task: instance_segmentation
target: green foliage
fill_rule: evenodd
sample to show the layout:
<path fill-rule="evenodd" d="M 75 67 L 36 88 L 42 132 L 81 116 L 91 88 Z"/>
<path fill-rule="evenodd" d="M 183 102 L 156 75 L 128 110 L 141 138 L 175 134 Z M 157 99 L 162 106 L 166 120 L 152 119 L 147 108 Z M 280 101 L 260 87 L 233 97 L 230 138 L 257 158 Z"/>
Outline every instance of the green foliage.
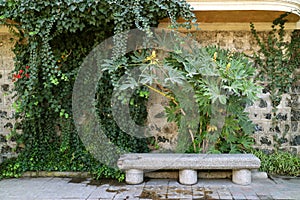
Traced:
<path fill-rule="evenodd" d="M 192 134 L 194 145 L 190 151 L 193 152 L 204 152 L 227 153 L 246 152 L 250 150 L 253 143 L 251 135 L 254 131 L 253 126 L 247 114 L 244 110 L 246 105 L 250 105 L 253 101 L 257 99 L 256 95 L 260 92 L 262 88 L 258 86 L 252 81 L 255 74 L 255 70 L 250 62 L 243 54 L 232 52 L 215 47 L 207 47 L 200 52 L 198 58 L 187 56 L 182 58 L 173 55 L 176 61 L 182 64 L 182 69 L 189 82 L 193 87 L 195 91 L 195 99 L 198 104 L 200 113 L 200 119 L 197 119 L 199 127 L 198 132 Z M 205 51 L 208 52 L 209 57 L 206 56 Z"/>
<path fill-rule="evenodd" d="M 18 38 L 14 47 L 15 59 L 15 68 L 12 74 L 17 99 L 15 105 L 17 109 L 16 117 L 20 123 L 17 128 L 22 130 L 22 134 L 13 134 L 22 148 L 18 158 L 13 161 L 9 161 L 1 165 L 1 177 L 16 176 L 27 170 L 91 171 L 96 177 L 107 176 L 121 179 L 125 176 L 117 171 L 103 166 L 91 157 L 82 144 L 72 122 L 71 101 L 73 85 L 79 68 L 83 60 L 94 47 L 108 37 L 136 27 L 146 31 L 152 26 L 156 26 L 159 20 L 169 16 L 176 27 L 175 19 L 182 17 L 188 21 L 193 20 L 194 16 L 190 10 L 188 4 L 180 0 L 169 1 L 165 0 L 156 1 L 148 0 L 137 1 L 133 0 L 55 0 L 51 1 L 29 0 L 5 0 L 0 2 L 0 22 L 10 28 Z M 111 107 L 109 98 L 113 90 L 112 81 L 105 75 L 99 84 L 97 97 L 99 101 L 98 110 L 100 121 L 104 126 L 110 139 L 119 146 L 130 151 L 147 151 L 144 141 L 130 137 L 120 130 L 110 116 Z M 143 103 L 147 95 L 144 90 L 133 97 L 134 101 L 131 111 L 136 121 L 143 123 L 145 107 Z M 126 38 L 124 34 L 123 37 L 115 37 L 115 55 L 119 55 L 125 50 Z M 113 77 L 119 77 L 123 72 L 118 72 Z M 137 107 L 135 102 L 141 102 Z"/>
<path fill-rule="evenodd" d="M 273 105 L 277 106 L 281 99 L 281 95 L 284 93 L 289 93 L 293 85 L 300 77 L 295 75 L 295 70 L 299 68 L 300 62 L 299 50 L 300 48 L 300 38 L 295 30 L 293 38 L 290 42 L 285 40 L 286 32 L 284 28 L 287 21 L 286 17 L 290 14 L 286 13 L 273 21 L 272 29 L 269 33 L 267 38 L 260 38 L 257 32 L 253 23 L 251 23 L 251 30 L 260 48 L 257 54 L 254 54 L 254 59 L 257 66 L 258 72 L 256 79 L 261 82 L 267 92 L 269 92 Z"/>
<path fill-rule="evenodd" d="M 108 70 L 114 70 L 138 66 L 142 72 L 137 81 L 130 77 L 126 79 L 126 84 L 118 85 L 121 90 L 131 87 L 135 87 L 141 84 L 158 93 L 170 99 L 169 105 L 166 110 L 168 121 L 175 121 L 179 127 L 179 131 L 187 131 L 189 136 L 191 134 L 192 146 L 188 152 L 204 152 L 227 153 L 246 152 L 250 150 L 253 143 L 252 135 L 254 128 L 247 114 L 244 110 L 246 105 L 250 105 L 253 101 L 257 99 L 256 95 L 261 92 L 261 87 L 254 84 L 253 79 L 255 72 L 253 65 L 243 54 L 220 49 L 216 47 L 210 47 L 201 49 L 193 48 L 193 53 L 178 49 L 166 55 L 163 59 L 159 55 L 163 52 L 155 51 L 144 51 L 136 52 L 128 58 L 123 60 L 122 65 L 119 65 L 120 59 L 107 64 Z M 180 90 L 184 95 L 191 89 L 195 91 L 195 99 L 196 103 L 199 107 L 199 114 L 200 118 L 195 118 L 186 122 L 182 121 L 189 108 L 185 105 L 190 100 L 185 100 L 183 103 L 179 101 L 176 95 L 171 90 L 175 83 L 175 90 Z M 191 87 L 190 89 L 182 84 L 187 81 Z M 159 88 L 165 88 L 165 92 L 156 88 L 155 85 Z"/>
<path fill-rule="evenodd" d="M 283 175 L 294 176 L 300 176 L 300 157 L 289 152 L 277 151 L 276 151 L 272 153 L 267 153 L 261 150 L 254 150 L 252 153 L 258 157 L 261 161 L 261 165 L 260 170 L 271 174 Z"/>

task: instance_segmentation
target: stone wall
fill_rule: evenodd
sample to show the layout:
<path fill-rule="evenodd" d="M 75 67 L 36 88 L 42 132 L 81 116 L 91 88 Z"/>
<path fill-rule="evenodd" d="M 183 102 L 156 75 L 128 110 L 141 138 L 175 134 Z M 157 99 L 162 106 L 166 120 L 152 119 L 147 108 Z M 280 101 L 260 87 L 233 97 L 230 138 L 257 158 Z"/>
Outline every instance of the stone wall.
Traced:
<path fill-rule="evenodd" d="M 284 150 L 289 151 L 300 154 L 300 92 L 298 91 L 290 94 L 284 94 L 280 103 L 276 108 L 276 113 L 272 112 L 273 107 L 269 95 L 269 93 L 260 95 L 260 100 L 256 102 L 253 106 L 249 107 L 246 109 L 250 114 L 250 118 L 255 125 L 256 130 L 254 134 L 255 143 L 255 147 L 266 150 L 273 150 L 277 148 Z M 272 114 L 275 118 L 275 120 L 271 120 Z"/>
<path fill-rule="evenodd" d="M 234 50 L 241 52 L 243 52 L 248 55 L 251 55 L 259 49 L 256 42 L 254 37 L 251 32 L 252 31 L 201 31 L 201 30 L 195 33 L 194 32 L 195 38 L 202 46 L 215 45 L 217 45 L 223 48 Z M 267 38 L 268 32 L 266 31 L 259 31 L 258 33 L 259 37 L 266 38 Z M 286 31 L 285 41 L 290 41 L 291 33 L 291 31 Z"/>
<path fill-rule="evenodd" d="M 13 59 L 14 55 L 11 50 L 14 44 L 14 41 L 12 36 L 6 33 L 0 33 L 0 162 L 7 157 L 11 157 L 14 153 L 12 152 L 16 145 L 14 141 L 10 140 L 8 136 L 11 132 L 11 131 L 14 126 L 14 119 L 13 100 L 13 96 L 12 91 L 13 85 L 11 77 L 11 71 L 14 67 L 14 63 Z"/>

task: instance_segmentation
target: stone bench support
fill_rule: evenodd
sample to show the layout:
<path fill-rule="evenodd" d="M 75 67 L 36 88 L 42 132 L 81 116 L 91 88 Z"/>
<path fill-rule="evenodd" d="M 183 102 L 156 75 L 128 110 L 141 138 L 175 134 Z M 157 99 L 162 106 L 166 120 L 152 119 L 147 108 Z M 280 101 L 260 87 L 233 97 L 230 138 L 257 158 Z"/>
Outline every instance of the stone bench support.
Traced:
<path fill-rule="evenodd" d="M 126 182 L 129 184 L 139 184 L 143 182 L 144 178 L 144 172 L 151 170 L 170 170 L 179 169 L 179 183 L 187 185 L 192 185 L 197 183 L 197 170 L 204 170 L 202 169 L 211 170 L 221 170 L 232 169 L 232 181 L 237 184 L 244 185 L 249 185 L 251 182 L 251 170 L 260 168 L 260 160 L 252 154 L 169 154 L 151 153 L 139 154 L 135 153 L 133 154 L 123 154 L 118 161 L 118 167 L 126 172 Z"/>

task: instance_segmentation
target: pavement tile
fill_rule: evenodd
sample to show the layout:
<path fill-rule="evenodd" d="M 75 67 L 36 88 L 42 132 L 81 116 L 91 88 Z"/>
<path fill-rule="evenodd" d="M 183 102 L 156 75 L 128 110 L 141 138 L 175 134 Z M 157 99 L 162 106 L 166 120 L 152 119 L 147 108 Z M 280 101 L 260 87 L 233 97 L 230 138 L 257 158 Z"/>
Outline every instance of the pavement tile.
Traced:
<path fill-rule="evenodd" d="M 228 200 L 232 200 L 233 199 L 231 194 L 229 190 L 225 188 L 220 188 L 222 189 L 218 189 L 217 191 L 220 199 Z"/>
<path fill-rule="evenodd" d="M 92 192 L 88 198 L 91 199 L 103 198 L 104 199 L 111 199 L 117 194 L 117 190 L 107 190 L 111 187 L 107 185 L 104 186 L 101 186 L 96 189 Z"/>
<path fill-rule="evenodd" d="M 247 199 L 245 195 L 243 193 L 239 192 L 231 192 L 232 198 L 235 200 L 243 200 Z"/>
<path fill-rule="evenodd" d="M 102 186 L 89 185 L 88 182 L 74 183 L 70 183 L 68 178 L 24 178 L 20 179 L 8 179 L 0 181 L 0 200 L 75 200 L 97 200 L 101 199 L 106 200 L 122 200 L 127 199 L 136 200 L 171 199 L 175 200 L 204 199 L 235 199 L 243 200 L 247 199 L 254 200 L 270 199 L 279 200 L 295 199 L 296 200 L 300 199 L 300 179 L 282 180 L 275 182 L 272 180 L 254 180 L 252 184 L 244 186 L 234 184 L 229 180 L 221 180 L 217 179 L 205 180 L 203 179 L 193 186 L 182 185 L 175 180 L 163 179 L 152 179 L 140 185 L 128 185 L 124 184 L 116 185 L 100 185 Z"/>
<path fill-rule="evenodd" d="M 262 200 L 273 200 L 272 196 L 268 195 L 258 195 L 259 199 Z"/>
<path fill-rule="evenodd" d="M 258 196 L 254 195 L 246 195 L 246 198 L 249 200 L 260 200 L 260 198 Z"/>
<path fill-rule="evenodd" d="M 169 179 L 152 179 L 148 181 L 145 183 L 145 186 L 157 186 L 164 185 L 168 185 L 169 181 Z"/>
<path fill-rule="evenodd" d="M 294 199 L 292 198 L 288 195 L 284 193 L 278 192 L 273 192 L 271 195 L 272 199 L 277 200 L 281 200 Z"/>

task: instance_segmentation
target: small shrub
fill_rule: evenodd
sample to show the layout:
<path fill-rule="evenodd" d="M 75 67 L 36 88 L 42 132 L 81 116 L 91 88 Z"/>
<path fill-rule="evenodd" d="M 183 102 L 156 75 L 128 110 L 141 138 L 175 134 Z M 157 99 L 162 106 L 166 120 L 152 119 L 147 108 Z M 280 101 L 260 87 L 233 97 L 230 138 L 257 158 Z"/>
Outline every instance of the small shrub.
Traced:
<path fill-rule="evenodd" d="M 261 160 L 261 165 L 260 170 L 266 172 L 270 174 L 282 175 L 295 176 L 300 176 L 300 157 L 289 152 L 277 151 L 271 153 L 267 153 L 261 150 L 256 150 L 252 152 Z"/>

